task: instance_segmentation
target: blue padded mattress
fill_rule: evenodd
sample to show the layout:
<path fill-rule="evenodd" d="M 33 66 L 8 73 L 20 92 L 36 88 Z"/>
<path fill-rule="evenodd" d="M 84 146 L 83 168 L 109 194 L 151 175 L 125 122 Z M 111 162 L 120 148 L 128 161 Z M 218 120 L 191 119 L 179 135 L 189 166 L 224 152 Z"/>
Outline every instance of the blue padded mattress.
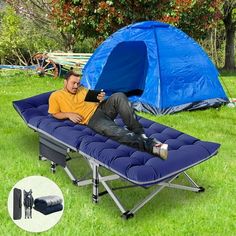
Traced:
<path fill-rule="evenodd" d="M 138 117 L 139 121 L 144 127 L 146 135 L 157 139 L 164 143 L 169 144 L 169 149 L 168 160 L 164 161 L 157 157 L 145 152 L 123 145 L 104 136 L 98 134 L 86 126 L 82 125 L 76 124 L 68 120 L 58 120 L 52 117 L 48 112 L 48 99 L 51 93 L 50 92 L 13 102 L 15 108 L 27 124 L 33 129 L 60 143 L 65 145 L 73 150 L 86 155 L 87 157 L 95 159 L 100 164 L 111 170 L 127 180 L 140 185 L 148 185 L 160 182 L 208 159 L 216 154 L 221 144 L 210 142 L 205 142 L 169 127 L 140 117 Z M 122 126 L 123 122 L 119 117 L 115 121 Z"/>

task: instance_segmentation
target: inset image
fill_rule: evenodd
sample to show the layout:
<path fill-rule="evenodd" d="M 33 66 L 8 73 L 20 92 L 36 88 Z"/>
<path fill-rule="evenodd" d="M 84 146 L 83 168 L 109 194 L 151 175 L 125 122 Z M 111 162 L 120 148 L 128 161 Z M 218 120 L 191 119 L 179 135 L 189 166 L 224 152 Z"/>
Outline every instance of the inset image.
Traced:
<path fill-rule="evenodd" d="M 64 200 L 63 195 L 59 187 L 51 180 L 45 177 L 39 176 L 31 176 L 23 179 L 16 183 L 12 189 L 9 194 L 8 201 L 8 210 L 13 222 L 21 228 L 27 231 L 32 232 L 42 232 L 47 230 L 51 228 L 58 223 L 63 213 L 64 205 Z"/>

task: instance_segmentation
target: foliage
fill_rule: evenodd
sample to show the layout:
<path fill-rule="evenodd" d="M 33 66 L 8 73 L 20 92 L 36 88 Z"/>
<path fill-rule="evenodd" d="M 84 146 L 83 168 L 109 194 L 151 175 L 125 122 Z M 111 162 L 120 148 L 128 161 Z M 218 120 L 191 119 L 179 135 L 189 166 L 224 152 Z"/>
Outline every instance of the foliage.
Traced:
<path fill-rule="evenodd" d="M 23 44 L 23 40 L 21 36 L 21 22 L 19 18 L 9 6 L 6 10 L 6 14 L 4 15 L 3 16 L 1 23 L 0 45 L 0 55 L 6 55 L 9 53 L 13 52 L 17 48 L 22 46 Z"/>
<path fill-rule="evenodd" d="M 178 26 L 179 27 L 184 31 L 196 39 L 203 39 L 207 37 L 210 30 L 216 27 L 217 23 L 222 17 L 222 15 L 220 11 L 222 3 L 222 0 L 198 0 L 193 4 L 194 3 L 190 4 L 184 8 L 183 9 L 181 14 L 180 15 Z M 192 2 L 194 1 L 185 0 L 185 2 L 187 1 Z M 180 0 L 178 1 L 181 2 Z"/>
<path fill-rule="evenodd" d="M 235 70 L 236 55 L 235 52 L 236 39 L 235 35 L 236 29 L 236 0 L 226 0 L 222 5 L 221 12 L 222 20 L 218 21 L 216 27 L 209 30 L 207 36 L 204 40 L 200 40 L 200 44 L 204 47 L 218 68 L 223 68 L 229 70 Z"/>
<path fill-rule="evenodd" d="M 45 34 L 33 25 L 29 20 L 22 18 L 18 15 L 16 13 L 11 7 L 7 7 L 3 13 L 2 11 L 2 16 L 0 36 L 0 57 L 2 63 L 8 63 L 21 64 L 26 65 L 29 61 L 30 58 L 35 52 L 40 51 L 51 50 L 58 48 L 58 46 L 54 40 L 50 38 Z"/>
<path fill-rule="evenodd" d="M 95 51 L 96 40 L 93 38 L 86 38 L 82 40 L 77 40 L 75 43 L 74 47 L 73 48 L 73 52 L 78 53 L 90 53 Z"/>
<path fill-rule="evenodd" d="M 16 12 L 18 14 L 25 17 L 25 18 L 29 19 L 34 22 L 35 25 L 42 28 L 47 31 L 48 26 L 50 26 L 51 22 L 49 16 L 51 12 L 51 4 L 50 6 L 51 1 L 49 0 L 26 0 L 28 1 L 22 0 L 6 0 L 6 1 Z"/>
<path fill-rule="evenodd" d="M 224 66 L 225 48 L 225 31 L 224 26 L 222 21 L 220 20 L 217 25 L 217 27 L 209 30 L 207 35 L 206 38 L 198 40 L 198 41 L 200 44 L 208 54 L 216 66 L 217 68 L 221 68 Z"/>
<path fill-rule="evenodd" d="M 220 19 L 221 15 L 219 10 L 222 0 L 173 0 L 163 0 L 159 1 L 155 0 L 130 0 L 126 1 L 122 0 L 114 1 L 99 1 L 77 0 L 70 1 L 64 0 L 53 0 L 54 8 L 53 6 L 52 15 L 55 20 L 62 31 L 69 31 L 75 35 L 79 34 L 85 37 L 89 36 L 97 38 L 98 42 L 105 39 L 107 37 L 112 33 L 123 26 L 136 22 L 146 20 L 160 20 L 178 26 L 188 33 L 196 39 L 206 37 L 206 31 L 214 26 L 216 21 Z"/>
<path fill-rule="evenodd" d="M 50 38 L 62 46 L 58 49 L 64 48 L 63 49 L 67 48 L 71 44 L 70 40 L 71 36 L 64 33 L 57 29 L 56 24 L 54 24 L 54 20 L 51 16 L 52 6 L 52 1 L 50 0 L 26 0 L 28 1 L 22 0 L 5 0 L 16 12 L 19 15 L 23 16 L 24 19 L 28 19 L 28 20 L 34 28 L 37 28 L 41 33 L 44 32 L 44 35 L 47 35 L 47 38 Z"/>

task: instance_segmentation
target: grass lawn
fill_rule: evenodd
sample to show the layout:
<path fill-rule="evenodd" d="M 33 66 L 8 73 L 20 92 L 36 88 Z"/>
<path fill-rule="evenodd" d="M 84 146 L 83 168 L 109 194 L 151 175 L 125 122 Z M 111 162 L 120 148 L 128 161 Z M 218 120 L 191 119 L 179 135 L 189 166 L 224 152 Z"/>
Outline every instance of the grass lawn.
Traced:
<path fill-rule="evenodd" d="M 166 235 L 235 235 L 236 229 L 236 143 L 236 108 L 222 107 L 218 109 L 210 109 L 201 111 L 187 112 L 157 117 L 146 114 L 141 114 L 148 118 L 170 126 L 204 140 L 218 142 L 222 144 L 219 155 L 187 171 L 199 185 L 205 187 L 206 191 L 200 194 L 181 190 L 165 189 L 138 212 L 133 219 L 126 221 L 120 217 L 120 213 L 110 198 L 105 195 L 97 206 L 91 202 L 91 186 L 81 187 L 74 186 L 61 168 L 57 168 L 56 174 L 51 174 L 49 162 L 38 161 L 38 135 L 27 127 L 13 108 L 12 101 L 24 98 L 48 91 L 60 88 L 63 82 L 61 79 L 41 78 L 29 74 L 25 72 L 10 71 L 6 72 L 0 70 L 0 185 L 0 204 L 1 208 L 0 215 L 0 235 L 29 235 L 31 234 L 17 227 L 10 218 L 7 208 L 7 201 L 9 192 L 18 181 L 27 176 L 38 175 L 48 177 L 60 187 L 64 195 L 65 205 L 64 213 L 59 223 L 48 231 L 41 234 L 44 235 Z M 118 191 L 117 195 L 130 207 L 135 200 L 147 194 L 144 190 L 137 188 Z M 236 74 L 223 74 L 222 78 L 232 97 L 236 97 Z M 77 172 L 84 171 L 86 165 L 76 158 L 73 167 Z"/>

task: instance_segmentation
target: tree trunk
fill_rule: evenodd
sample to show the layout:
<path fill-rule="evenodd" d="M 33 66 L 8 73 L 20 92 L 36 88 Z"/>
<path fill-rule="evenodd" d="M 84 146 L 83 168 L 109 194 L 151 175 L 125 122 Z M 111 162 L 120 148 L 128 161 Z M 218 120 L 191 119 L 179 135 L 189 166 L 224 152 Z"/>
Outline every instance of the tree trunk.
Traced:
<path fill-rule="evenodd" d="M 235 68 L 235 53 L 234 46 L 235 30 L 227 29 L 226 30 L 226 38 L 225 55 L 225 62 L 224 69 L 229 70 L 234 70 Z"/>
<path fill-rule="evenodd" d="M 232 18 L 233 11 L 233 7 L 228 11 L 225 10 L 225 14 L 223 22 L 224 21 L 226 36 L 225 56 L 225 62 L 224 69 L 227 70 L 234 70 L 236 69 L 235 64 L 235 54 L 234 43 L 236 27 L 236 22 L 233 21 L 233 16 Z M 226 2 L 225 2 L 225 9 L 229 6 L 226 5 L 230 3 Z"/>

